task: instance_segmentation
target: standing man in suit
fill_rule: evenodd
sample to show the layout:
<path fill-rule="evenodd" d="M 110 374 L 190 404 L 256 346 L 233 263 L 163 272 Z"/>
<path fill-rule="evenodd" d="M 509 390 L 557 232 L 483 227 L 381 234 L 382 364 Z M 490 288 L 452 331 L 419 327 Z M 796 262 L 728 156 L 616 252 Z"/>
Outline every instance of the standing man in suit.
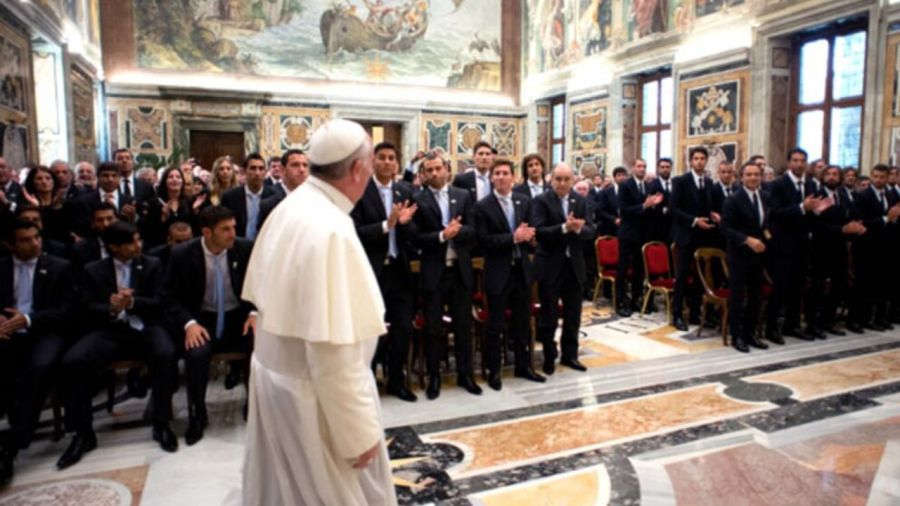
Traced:
<path fill-rule="evenodd" d="M 807 333 L 825 339 L 825 332 L 836 335 L 846 335 L 835 327 L 835 320 L 838 303 L 847 292 L 848 278 L 848 243 L 866 232 L 863 223 L 856 219 L 853 204 L 846 189 L 841 184 L 841 170 L 840 166 L 830 165 L 823 170 L 823 186 L 816 196 L 831 201 L 833 205 L 816 216 L 813 224 L 811 285 L 805 301 Z M 829 288 L 826 292 L 826 280 L 830 280 Z"/>
<path fill-rule="evenodd" d="M 278 204 L 289 194 L 305 182 L 309 174 L 309 163 L 307 157 L 303 151 L 298 149 L 289 149 L 282 156 L 282 160 L 280 164 L 282 176 L 280 182 L 273 188 L 280 189 L 271 196 L 263 200 L 260 205 L 259 218 L 259 224 L 256 230 L 261 230 L 266 219 Z"/>
<path fill-rule="evenodd" d="M 668 158 L 662 158 L 658 160 L 656 170 L 657 178 L 648 185 L 650 194 L 662 194 L 662 200 L 659 205 L 650 210 L 650 226 L 649 239 L 662 242 L 668 246 L 671 242 L 672 215 L 669 207 L 671 198 L 672 186 L 672 180 L 671 175 L 673 164 L 672 160 Z"/>
<path fill-rule="evenodd" d="M 62 194 L 58 198 L 62 199 L 64 202 L 74 200 L 85 191 L 74 184 L 74 173 L 67 162 L 60 160 L 56 160 L 50 164 L 50 171 L 56 176 Z"/>
<path fill-rule="evenodd" d="M 726 160 L 722 160 L 717 167 L 717 173 L 718 181 L 714 183 L 712 190 L 711 205 L 711 211 L 721 216 L 724 208 L 724 202 L 739 190 L 740 186 L 736 181 L 734 164 L 730 161 Z M 726 238 L 724 229 L 722 224 L 719 224 L 719 233 L 711 235 L 711 246 L 721 249 L 725 248 Z"/>
<path fill-rule="evenodd" d="M 774 260 L 773 292 L 768 304 L 766 339 L 781 345 L 777 330 L 779 313 L 784 309 L 785 319 L 780 335 L 809 340 L 815 339 L 819 334 L 807 335 L 800 330 L 800 306 L 809 262 L 809 234 L 814 213 L 821 213 L 827 206 L 827 199 L 816 197 L 815 185 L 805 177 L 807 153 L 798 147 L 789 151 L 787 172 L 773 182 L 770 191 L 771 214 L 770 219 L 772 235 L 771 249 Z"/>
<path fill-rule="evenodd" d="M 414 218 L 416 244 L 421 250 L 421 280 L 423 293 L 425 318 L 425 342 L 426 366 L 429 378 L 426 390 L 427 398 L 432 399 L 439 397 L 441 384 L 440 365 L 446 344 L 442 322 L 444 304 L 449 305 L 453 332 L 458 385 L 476 396 L 483 392 L 475 382 L 472 369 L 471 324 L 471 293 L 474 283 L 471 255 L 471 249 L 475 239 L 472 204 L 469 192 L 448 184 L 449 171 L 443 160 L 430 152 L 421 164 L 426 186 L 414 197 L 417 208 Z"/>
<path fill-rule="evenodd" d="M 276 192 L 281 192 L 286 194 L 282 185 L 283 170 L 282 157 L 276 156 L 271 156 L 268 161 L 268 169 L 264 184 L 273 187 Z"/>
<path fill-rule="evenodd" d="M 91 230 L 92 210 L 100 203 L 106 203 L 110 205 L 116 210 L 116 214 L 122 219 L 134 223 L 137 219 L 137 208 L 133 196 L 127 196 L 120 191 L 120 175 L 118 166 L 114 163 L 106 162 L 100 165 L 97 171 L 98 177 L 98 189 L 85 193 L 71 203 L 71 209 L 66 211 L 74 221 L 71 227 L 74 233 L 80 237 L 87 237 Z"/>
<path fill-rule="evenodd" d="M 603 190 L 599 206 L 596 212 L 597 217 L 596 221 L 601 230 L 601 235 L 606 235 L 617 236 L 619 226 L 621 222 L 619 200 L 620 185 L 626 181 L 628 177 L 628 171 L 623 167 L 617 167 L 613 169 L 613 184 Z"/>
<path fill-rule="evenodd" d="M 700 290 L 697 282 L 690 288 L 686 280 L 694 273 L 694 253 L 696 249 L 710 244 L 716 227 L 720 220 L 720 216 L 712 211 L 712 181 L 705 173 L 705 168 L 708 158 L 708 151 L 703 147 L 694 147 L 689 152 L 690 171 L 673 179 L 671 209 L 673 216 L 673 240 L 677 248 L 675 263 L 675 283 L 672 307 L 673 315 L 672 325 L 679 331 L 687 331 L 688 327 L 683 318 L 684 298 L 689 295 L 689 320 L 692 324 L 699 323 Z M 690 289 L 691 293 L 685 293 Z"/>
<path fill-rule="evenodd" d="M 388 324 L 388 376 L 387 393 L 409 402 L 414 402 L 418 399 L 406 386 L 404 369 L 409 355 L 409 347 L 413 330 L 414 306 L 413 283 L 409 265 L 408 243 L 414 230 L 411 224 L 417 208 L 413 201 L 412 189 L 408 184 L 393 180 L 399 170 L 396 147 L 392 143 L 382 142 L 374 147 L 373 176 L 351 214 L 356 230 L 379 284 L 385 308 L 385 319 Z"/>
<path fill-rule="evenodd" d="M 762 180 L 762 169 L 755 164 L 748 162 L 741 167 L 741 180 L 743 187 L 725 200 L 722 219 L 726 236 L 730 294 L 728 302 L 730 315 L 730 329 L 733 347 L 744 354 L 750 351 L 748 345 L 761 349 L 768 349 L 767 345 L 756 338 L 756 326 L 759 316 L 766 244 L 768 208 L 765 197 L 760 188 Z"/>
<path fill-rule="evenodd" d="M 538 322 L 538 339 L 543 343 L 544 357 L 543 371 L 549 375 L 554 374 L 557 349 L 554 338 L 558 323 L 558 301 L 563 300 L 563 329 L 561 339 L 561 364 L 579 371 L 586 371 L 586 367 L 578 360 L 578 334 L 581 316 L 583 286 L 586 280 L 582 241 L 592 241 L 596 232 L 588 212 L 588 207 L 585 199 L 571 191 L 574 180 L 573 170 L 562 162 L 553 169 L 551 180 L 552 191 L 546 192 L 533 201 L 531 222 L 535 230 L 538 244 L 534 262 L 535 277 L 539 284 L 539 295 L 541 307 Z"/>
<path fill-rule="evenodd" d="M 208 421 L 205 403 L 211 356 L 215 353 L 228 352 L 252 352 L 252 332 L 256 324 L 255 308 L 240 298 L 252 245 L 250 241 L 236 237 L 236 221 L 232 212 L 223 206 L 210 206 L 201 211 L 198 218 L 203 237 L 194 239 L 173 248 L 166 277 L 165 293 L 168 316 L 175 336 L 183 335 L 187 384 L 189 424 L 185 437 L 186 443 L 192 445 L 201 439 Z"/>
<path fill-rule="evenodd" d="M 475 170 L 456 175 L 453 179 L 453 186 L 457 188 L 463 189 L 469 192 L 471 202 L 476 202 L 489 195 L 492 190 L 490 179 L 490 170 L 494 157 L 493 149 L 489 143 L 485 141 L 480 141 L 473 147 L 473 157 Z"/>
<path fill-rule="evenodd" d="M 245 184 L 229 190 L 222 195 L 222 205 L 233 212 L 236 222 L 236 229 L 238 236 L 253 241 L 256 237 L 260 220 L 260 207 L 263 200 L 274 195 L 275 191 L 272 187 L 264 186 L 265 172 L 265 160 L 257 153 L 252 153 L 246 157 L 244 164 Z"/>
<path fill-rule="evenodd" d="M 525 156 L 522 161 L 523 182 L 514 186 L 512 192 L 526 196 L 533 199 L 549 189 L 544 180 L 546 172 L 546 163 L 539 154 L 533 153 Z"/>
<path fill-rule="evenodd" d="M 642 251 L 643 244 L 648 240 L 653 210 L 662 203 L 663 197 L 661 193 L 650 193 L 649 184 L 644 181 L 646 173 L 646 162 L 642 159 L 637 159 L 634 164 L 632 176 L 619 186 L 619 205 L 621 220 L 617 235 L 619 242 L 619 259 L 616 278 L 616 295 L 619 307 L 617 309 L 619 316 L 628 317 L 635 311 L 639 311 L 644 279 Z M 631 290 L 630 305 L 625 292 L 625 284 L 630 281 Z M 631 280 L 627 280 L 629 268 L 632 272 Z"/>
<path fill-rule="evenodd" d="M 3 234 L 13 256 L 0 259 L 0 322 L 0 397 L 8 407 L 10 429 L 5 440 L 0 443 L 0 489 L 9 483 L 13 476 L 15 458 L 19 450 L 29 445 L 59 360 L 65 348 L 64 333 L 69 312 L 74 279 L 68 262 L 50 255 L 42 255 L 40 229 L 32 222 L 18 220 Z"/>
<path fill-rule="evenodd" d="M 508 160 L 496 159 L 491 170 L 491 178 L 494 191 L 475 205 L 476 231 L 485 253 L 484 288 L 487 297 L 488 319 L 484 345 L 486 367 L 488 371 L 488 386 L 498 391 L 502 388 L 501 375 L 501 336 L 505 325 L 507 308 L 512 313 L 506 339 L 512 344 L 515 355 L 515 376 L 538 382 L 544 382 L 545 378 L 533 371 L 530 344 L 530 305 L 533 271 L 529 257 L 530 245 L 535 240 L 536 230 L 528 224 L 531 214 L 531 198 L 512 192 L 513 177 L 513 164 Z"/>
<path fill-rule="evenodd" d="M 67 386 L 66 407 L 67 426 L 76 434 L 57 464 L 58 469 L 64 469 L 80 461 L 84 454 L 96 448 L 97 441 L 92 424 L 93 379 L 114 359 L 121 356 L 137 357 L 148 363 L 153 389 L 153 438 L 165 452 L 177 451 L 177 439 L 169 427 L 176 369 L 175 348 L 173 341 L 162 325 L 162 267 L 158 259 L 141 255 L 141 239 L 135 226 L 126 222 L 118 222 L 107 227 L 102 236 L 111 256 L 86 266 L 82 282 L 84 307 L 93 323 L 91 332 L 80 339 L 64 354 L 62 361 L 63 378 Z"/>
<path fill-rule="evenodd" d="M 108 257 L 108 252 L 103 242 L 102 236 L 105 229 L 110 225 L 118 220 L 114 206 L 107 202 L 99 202 L 94 204 L 91 213 L 91 217 L 90 226 L 91 234 L 76 243 L 72 246 L 71 257 L 74 263 L 79 269 L 89 263 L 98 260 Z"/>
<path fill-rule="evenodd" d="M 155 197 L 155 190 L 151 185 L 135 176 L 133 155 L 128 149 L 122 148 L 117 150 L 113 154 L 113 159 L 119 170 L 120 176 L 119 189 L 122 195 L 133 199 L 137 209 L 142 209 L 144 204 Z"/>
<path fill-rule="evenodd" d="M 21 187 L 17 179 L 15 168 L 9 166 L 5 158 L 0 157 L 0 212 L 7 211 L 10 213 L 14 212 L 17 205 L 21 197 Z"/>

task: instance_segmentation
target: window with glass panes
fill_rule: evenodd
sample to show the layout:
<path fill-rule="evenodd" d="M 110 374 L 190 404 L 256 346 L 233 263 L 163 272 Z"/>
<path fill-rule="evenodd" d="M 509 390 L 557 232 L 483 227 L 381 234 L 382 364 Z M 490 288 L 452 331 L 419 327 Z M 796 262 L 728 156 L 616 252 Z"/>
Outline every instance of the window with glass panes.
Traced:
<path fill-rule="evenodd" d="M 551 168 L 564 160 L 565 154 L 566 108 L 565 97 L 563 96 L 551 99 Z"/>
<path fill-rule="evenodd" d="M 672 122 L 674 103 L 673 78 L 667 75 L 656 74 L 656 75 L 640 79 L 639 113 L 638 134 L 640 157 L 647 162 L 647 172 L 655 172 L 657 161 L 661 158 L 672 158 Z"/>
<path fill-rule="evenodd" d="M 793 131 L 795 144 L 808 152 L 810 160 L 825 159 L 833 165 L 859 167 L 864 97 L 866 42 L 867 36 L 864 24 L 854 24 L 798 38 L 795 43 L 794 74 L 796 83 L 793 95 L 793 103 L 795 123 Z"/>

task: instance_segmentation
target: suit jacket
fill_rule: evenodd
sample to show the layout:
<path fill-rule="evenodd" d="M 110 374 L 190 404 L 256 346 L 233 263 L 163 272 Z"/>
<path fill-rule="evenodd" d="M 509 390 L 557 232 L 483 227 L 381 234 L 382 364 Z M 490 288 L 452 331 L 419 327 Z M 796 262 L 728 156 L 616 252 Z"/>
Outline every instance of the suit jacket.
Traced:
<path fill-rule="evenodd" d="M 491 294 L 500 294 L 506 286 L 515 260 L 514 254 L 516 247 L 513 236 L 514 230 L 510 230 L 508 221 L 498 198 L 493 193 L 475 204 L 475 221 L 476 233 L 483 249 L 485 262 L 483 279 L 485 292 Z M 511 196 L 514 210 L 514 223 L 517 228 L 521 223 L 530 221 L 532 200 L 525 195 L 513 193 Z M 525 243 L 520 243 L 518 247 L 524 274 L 525 286 L 530 286 L 533 279 L 532 265 L 529 256 L 532 247 Z"/>
<path fill-rule="evenodd" d="M 71 251 L 71 259 L 77 267 L 82 267 L 92 262 L 100 260 L 102 256 L 100 241 L 97 237 L 92 236 L 81 240 L 73 245 Z"/>
<path fill-rule="evenodd" d="M 816 216 L 813 223 L 813 241 L 815 255 L 841 254 L 846 255 L 846 246 L 849 239 L 842 231 L 843 226 L 856 218 L 856 210 L 847 190 L 840 185 L 836 190 L 837 198 L 835 204 Z M 822 198 L 829 197 L 824 187 L 816 195 Z"/>
<path fill-rule="evenodd" d="M 875 188 L 871 185 L 869 188 L 856 194 L 854 201 L 855 207 L 858 217 L 863 223 L 867 230 L 861 238 L 861 244 L 871 247 L 886 247 L 891 238 L 890 233 L 896 231 L 896 224 L 890 224 L 885 223 L 886 212 L 880 202 Z M 897 203 L 897 198 L 893 196 L 891 192 L 885 191 L 885 196 L 889 208 Z"/>
<path fill-rule="evenodd" d="M 168 320 L 176 330 L 181 330 L 191 320 L 197 320 L 201 314 L 206 285 L 206 271 L 203 247 L 201 243 L 202 238 L 196 238 L 173 247 L 171 254 L 165 280 L 164 295 Z M 252 242 L 239 237 L 232 248 L 226 252 L 232 288 L 236 297 L 240 302 L 239 310 L 243 318 L 255 308 L 251 303 L 241 300 L 242 290 L 248 262 L 252 248 Z"/>
<path fill-rule="evenodd" d="M 619 197 L 617 194 L 615 186 L 610 186 L 602 190 L 598 206 L 596 210 L 596 215 L 595 220 L 599 228 L 602 235 L 609 235 L 616 236 L 618 231 L 618 226 L 615 222 L 619 215 L 620 211 L 619 204 Z"/>
<path fill-rule="evenodd" d="M 69 262 L 51 255 L 40 255 L 35 266 L 32 294 L 32 311 L 29 315 L 31 322 L 30 333 L 40 334 L 64 331 L 70 313 L 74 284 L 73 273 Z M 0 258 L 0 307 L 15 307 L 14 274 L 14 265 L 12 256 Z"/>
<path fill-rule="evenodd" d="M 723 212 L 725 201 L 728 197 L 721 183 L 714 183 L 713 185 L 711 199 L 711 210 L 720 214 Z M 731 194 L 733 195 L 743 187 L 737 183 L 733 183 L 731 186 Z"/>
<path fill-rule="evenodd" d="M 82 293 L 86 315 L 95 328 L 108 328 L 115 322 L 118 315 L 110 313 L 110 296 L 118 292 L 114 259 L 110 256 L 103 260 L 93 262 L 85 266 L 82 284 Z M 132 261 L 130 285 L 134 292 L 134 306 L 126 312 L 140 318 L 145 326 L 158 324 L 161 318 L 163 305 L 162 294 L 163 274 L 161 262 L 157 258 L 141 255 Z"/>
<path fill-rule="evenodd" d="M 618 200 L 621 223 L 617 232 L 618 240 L 643 244 L 649 235 L 650 222 L 652 215 L 652 209 L 645 209 L 643 205 L 645 198 L 650 195 L 651 186 L 645 182 L 645 194 L 641 194 L 636 181 L 633 176 L 620 185 Z"/>
<path fill-rule="evenodd" d="M 686 246 L 692 244 L 698 244 L 711 239 L 713 231 L 705 231 L 693 226 L 694 220 L 701 217 L 709 217 L 711 210 L 712 181 L 704 175 L 704 188 L 701 192 L 694 180 L 693 174 L 689 172 L 672 179 L 672 188 L 670 212 L 672 213 L 672 238 L 675 243 L 681 246 Z"/>
<path fill-rule="evenodd" d="M 283 192 L 276 192 L 272 195 L 262 200 L 260 206 L 258 225 L 257 230 L 261 230 L 267 218 L 286 196 Z"/>
<path fill-rule="evenodd" d="M 477 192 L 476 177 L 477 169 L 455 175 L 451 186 L 465 190 L 469 192 L 470 199 L 473 203 L 477 201 Z M 489 191 L 493 191 L 493 185 L 489 182 Z"/>
<path fill-rule="evenodd" d="M 770 202 L 772 215 L 770 220 L 773 238 L 772 243 L 775 250 L 784 253 L 790 253 L 798 251 L 808 242 L 808 237 L 814 216 L 812 212 L 804 213 L 801 209 L 802 197 L 790 178 L 790 174 L 786 173 L 772 182 L 770 193 Z M 804 185 L 805 196 L 816 195 L 815 185 L 807 179 Z"/>
<path fill-rule="evenodd" d="M 172 247 L 168 244 L 161 244 L 152 248 L 144 254 L 146 254 L 159 260 L 161 265 L 162 273 L 164 275 L 168 265 L 171 255 Z"/>
<path fill-rule="evenodd" d="M 389 233 L 384 233 L 382 223 L 388 219 L 380 192 L 373 178 L 367 185 L 363 195 L 351 212 L 351 216 L 354 221 L 356 230 L 376 277 L 380 277 L 389 249 Z M 397 258 L 405 272 L 409 273 L 409 265 L 408 242 L 414 230 L 414 220 L 406 225 L 398 224 L 395 228 L 396 244 L 398 252 Z M 394 181 L 391 185 L 394 204 L 413 200 L 413 190 L 407 183 Z"/>
<path fill-rule="evenodd" d="M 534 198 L 531 194 L 531 190 L 527 181 L 526 182 L 520 183 L 513 186 L 512 192 L 516 194 L 523 195 L 529 198 L 529 199 Z M 544 193 L 551 190 L 550 185 L 543 183 L 542 185 Z"/>
<path fill-rule="evenodd" d="M 663 194 L 663 201 L 657 206 L 649 210 L 650 218 L 650 238 L 653 240 L 660 240 L 669 245 L 672 225 L 671 200 L 672 179 L 670 178 L 668 182 L 668 189 L 665 188 L 659 177 L 650 183 L 648 190 L 649 194 Z"/>
<path fill-rule="evenodd" d="M 728 256 L 731 261 L 739 264 L 760 263 L 764 261 L 764 255 L 755 253 L 744 243 L 749 236 L 765 242 L 765 231 L 769 222 L 770 210 L 767 196 L 761 191 L 757 191 L 765 214 L 762 225 L 759 220 L 758 211 L 753 207 L 751 198 L 745 190 L 741 189 L 724 202 L 722 218 L 725 232 Z"/>
<path fill-rule="evenodd" d="M 81 237 L 86 237 L 92 234 L 91 229 L 92 212 L 95 206 L 101 203 L 100 190 L 92 190 L 83 194 L 73 201 L 67 202 L 64 207 L 68 206 L 67 212 L 72 220 L 71 228 L 75 233 Z M 118 199 L 118 205 L 116 211 L 117 215 L 121 213 L 122 207 L 128 204 L 136 204 L 134 197 L 125 196 L 119 192 Z"/>
<path fill-rule="evenodd" d="M 231 210 L 235 215 L 237 236 L 241 237 L 245 237 L 246 233 L 248 214 L 247 216 L 246 185 L 241 185 L 225 192 L 222 196 L 221 201 L 221 205 Z M 272 187 L 263 186 L 260 201 L 260 208 L 262 201 L 274 195 L 275 191 Z"/>
<path fill-rule="evenodd" d="M 437 291 L 444 268 L 448 242 L 440 242 L 440 234 L 443 230 L 442 217 L 439 205 L 430 187 L 425 187 L 413 198 L 419 207 L 414 217 L 415 232 L 413 238 L 414 244 L 421 249 L 421 272 L 420 277 L 425 291 Z M 458 234 L 453 240 L 454 247 L 463 282 L 467 289 L 471 289 L 474 283 L 474 277 L 471 260 L 471 253 L 476 237 L 473 221 L 473 204 L 467 190 L 449 186 L 448 191 L 450 218 L 461 217 L 462 226 Z"/>
<path fill-rule="evenodd" d="M 533 200 L 531 225 L 535 227 L 538 244 L 534 262 L 535 277 L 538 281 L 551 282 L 559 277 L 567 260 L 569 261 L 579 282 L 584 284 L 586 276 L 582 241 L 593 241 L 596 229 L 588 212 L 587 200 L 572 191 L 566 198 L 569 200 L 568 209 L 577 218 L 586 220 L 580 234 L 563 233 L 562 226 L 566 220 L 560 198 L 555 192 L 549 191 Z M 567 248 L 570 254 L 566 256 Z"/>
<path fill-rule="evenodd" d="M 152 185 L 136 177 L 136 172 L 131 175 L 133 175 L 132 199 L 139 208 L 144 204 L 156 198 L 156 192 Z M 120 188 L 120 194 L 123 193 L 124 183 L 124 175 L 120 181 L 119 190 Z"/>
<path fill-rule="evenodd" d="M 9 188 L 7 189 L 0 187 L 0 191 L 5 191 L 7 200 L 9 203 L 9 207 L 12 211 L 13 206 L 20 205 L 22 200 L 21 184 L 14 180 L 9 184 Z"/>

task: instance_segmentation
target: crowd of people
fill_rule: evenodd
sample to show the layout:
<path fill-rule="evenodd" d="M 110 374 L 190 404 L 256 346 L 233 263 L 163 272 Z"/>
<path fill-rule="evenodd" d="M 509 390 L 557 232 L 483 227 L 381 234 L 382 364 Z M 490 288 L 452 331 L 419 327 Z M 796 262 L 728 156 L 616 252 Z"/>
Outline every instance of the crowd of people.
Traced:
<path fill-rule="evenodd" d="M 900 240 L 900 182 L 897 168 L 877 165 L 866 175 L 819 161 L 810 163 L 803 149 L 791 150 L 783 174 L 777 177 L 761 155 L 737 166 L 725 161 L 708 174 L 706 149 L 692 148 L 684 175 L 673 176 L 674 161 L 661 158 L 651 175 L 643 159 L 605 174 L 580 176 L 563 162 L 550 169 L 538 154 L 524 156 L 520 166 L 498 157 L 490 144 L 481 141 L 472 149 L 473 167 L 452 177 L 451 164 L 437 153 L 419 153 L 407 168 L 401 168 L 397 147 L 385 142 L 374 147 L 373 176 L 350 214 L 384 299 L 387 328 L 375 360 L 385 370 L 385 393 L 415 403 L 408 376 L 410 350 L 420 334 L 428 399 L 440 397 L 442 363 L 448 363 L 449 332 L 458 387 L 480 396 L 474 363 L 478 344 L 487 386 L 500 391 L 505 350 L 514 352 L 514 376 L 541 383 L 560 365 L 585 372 L 577 354 L 583 300 L 591 298 L 598 272 L 595 241 L 605 235 L 618 238 L 615 309 L 623 318 L 638 310 L 647 286 L 660 281 L 645 277 L 642 247 L 651 241 L 675 246 L 671 325 L 681 331 L 699 323 L 702 285 L 696 281 L 694 251 L 710 247 L 727 252 L 728 314 L 732 346 L 740 352 L 784 343 L 784 336 L 810 340 L 852 332 L 888 330 L 900 317 L 900 263 L 890 259 Z M 177 362 L 184 358 L 189 421 L 184 441 L 191 446 L 201 439 L 207 425 L 206 392 L 213 354 L 252 351 L 257 310 L 241 294 L 254 242 L 272 211 L 310 176 L 308 155 L 297 149 L 268 160 L 255 153 L 240 162 L 221 156 L 208 171 L 192 161 L 173 167 L 136 169 L 132 152 L 122 149 L 96 168 L 88 163 L 13 168 L 0 158 L 0 217 L 4 229 L 0 276 L 0 416 L 8 415 L 10 429 L 0 443 L 0 486 L 10 482 L 18 452 L 28 447 L 50 389 L 63 399 L 66 429 L 74 435 L 57 464 L 60 469 L 73 465 L 98 445 L 92 422 L 92 400 L 99 378 L 111 362 L 131 357 L 147 364 L 146 379 L 139 369 L 128 373 L 128 390 L 135 394 L 148 386 L 152 392 L 145 417 L 152 422 L 152 436 L 164 451 L 177 451 L 179 441 L 171 430 L 172 396 L 179 383 Z M 245 361 L 233 361 L 224 382 L 231 389 L 249 376 Z M 542 343 L 542 372 L 534 370 L 533 341 Z M 473 318 L 484 326 L 480 344 L 473 337 Z M 529 320 L 538 307 L 534 332 Z M 766 292 L 766 314 L 759 313 Z"/>

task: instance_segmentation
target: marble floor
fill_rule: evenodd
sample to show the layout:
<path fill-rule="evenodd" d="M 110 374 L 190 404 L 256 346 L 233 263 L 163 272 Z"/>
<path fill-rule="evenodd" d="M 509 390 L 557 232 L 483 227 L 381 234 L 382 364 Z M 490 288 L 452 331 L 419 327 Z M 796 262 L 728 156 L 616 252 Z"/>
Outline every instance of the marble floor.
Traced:
<path fill-rule="evenodd" d="M 401 504 L 546 505 L 899 505 L 900 496 L 900 330 L 808 342 L 788 338 L 786 345 L 742 355 L 724 346 L 715 331 L 681 334 L 663 322 L 661 315 L 615 319 L 607 307 L 585 309 L 580 359 L 590 368 L 585 374 L 562 367 L 543 385 L 506 376 L 500 393 L 488 389 L 478 398 L 452 386 L 451 377 L 439 400 L 405 403 L 389 396 L 382 399 L 396 487 Z M 146 400 L 123 397 L 111 415 L 102 410 L 99 396 L 96 424 L 100 446 L 77 465 L 60 473 L 53 465 L 69 441 L 51 441 L 49 424 L 43 424 L 39 439 L 18 458 L 16 481 L 0 495 L 0 505 L 219 505 L 240 479 L 244 423 L 241 417 L 244 389 L 225 390 L 219 377 L 209 394 L 211 426 L 202 442 L 167 455 L 150 440 L 150 428 L 140 422 Z M 183 388 L 176 395 L 176 433 L 183 434 L 186 424 Z"/>

